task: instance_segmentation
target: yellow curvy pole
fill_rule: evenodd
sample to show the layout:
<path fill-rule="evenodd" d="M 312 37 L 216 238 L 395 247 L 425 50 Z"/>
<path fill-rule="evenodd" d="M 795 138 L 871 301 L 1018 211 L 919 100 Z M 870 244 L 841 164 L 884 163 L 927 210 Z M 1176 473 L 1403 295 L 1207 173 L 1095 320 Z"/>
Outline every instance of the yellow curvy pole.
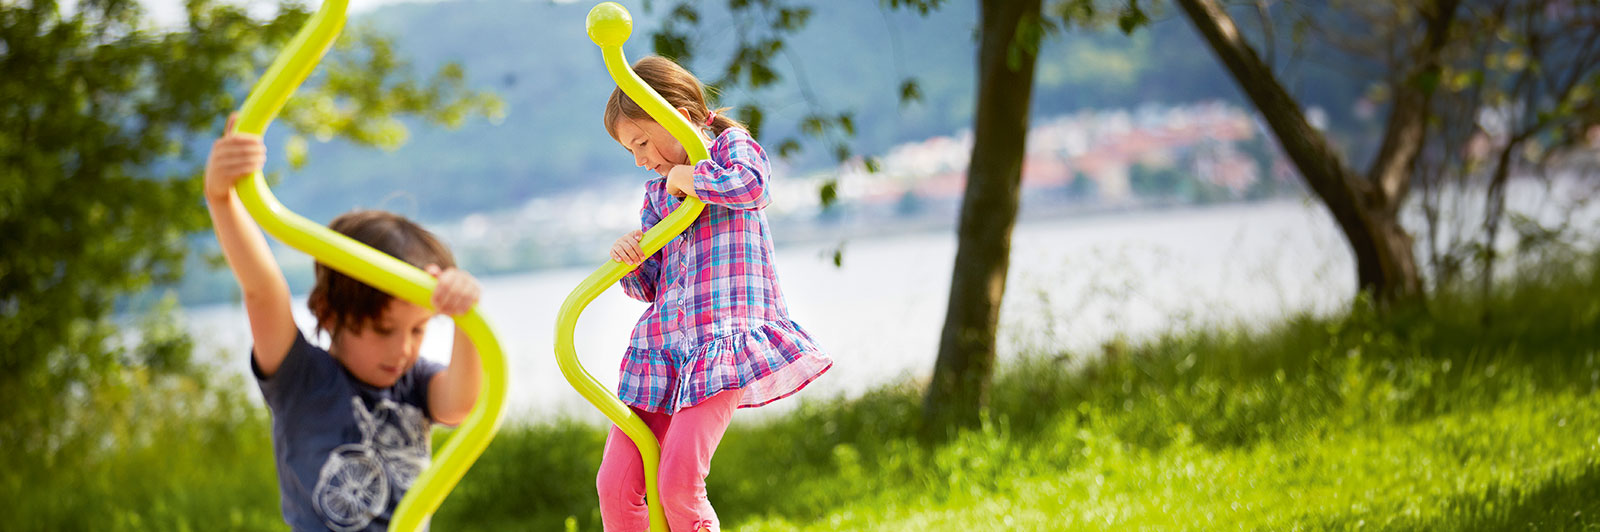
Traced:
<path fill-rule="evenodd" d="M 455 319 L 456 326 L 462 329 L 478 350 L 485 378 L 475 407 L 430 465 L 415 481 L 391 517 L 390 530 L 411 531 L 419 529 L 491 441 L 501 422 L 506 391 L 506 360 L 491 328 L 476 307 Z M 236 192 L 249 213 L 266 232 L 334 269 L 401 299 L 431 309 L 430 299 L 437 281 L 417 268 L 291 212 L 273 197 L 260 172 L 236 184 Z M 327 0 L 258 81 L 241 110 L 237 131 L 261 135 L 292 93 L 310 73 L 344 26 L 347 0 Z"/>
<path fill-rule="evenodd" d="M 632 270 L 632 266 L 611 259 L 579 284 L 563 303 L 557 320 L 555 349 L 559 368 L 574 388 L 633 440 L 643 459 L 651 532 L 667 532 L 668 528 L 659 499 L 656 483 L 660 449 L 657 439 L 641 419 L 583 368 L 576 356 L 573 339 L 577 319 L 584 308 L 598 296 Z M 605 2 L 594 7 L 587 16 L 586 27 L 591 40 L 600 47 L 607 70 L 620 88 L 672 134 L 686 148 L 691 165 L 709 157 L 705 144 L 691 124 L 631 70 L 621 48 L 632 31 L 631 17 L 624 7 L 614 2 Z M 690 196 L 673 213 L 662 220 L 643 236 L 641 247 L 645 256 L 653 255 L 686 229 L 704 209 L 704 203 Z"/>

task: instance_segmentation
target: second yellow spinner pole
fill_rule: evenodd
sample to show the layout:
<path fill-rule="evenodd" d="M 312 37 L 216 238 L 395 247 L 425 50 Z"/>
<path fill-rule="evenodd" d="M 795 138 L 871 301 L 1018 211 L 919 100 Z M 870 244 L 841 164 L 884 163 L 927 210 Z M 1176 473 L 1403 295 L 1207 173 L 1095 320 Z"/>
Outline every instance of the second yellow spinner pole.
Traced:
<path fill-rule="evenodd" d="M 562 373 L 578 392 L 628 435 L 639 450 L 643 462 L 651 532 L 667 532 L 668 528 L 662 508 L 656 481 L 660 454 L 659 443 L 646 424 L 630 409 L 582 367 L 576 356 L 573 340 L 577 318 L 588 304 L 635 267 L 611 259 L 579 284 L 563 303 L 557 319 L 555 353 Z M 605 2 L 594 7 L 587 16 L 586 25 L 591 40 L 600 47 L 607 70 L 622 90 L 679 141 L 687 151 L 692 165 L 710 157 L 703 141 L 691 124 L 631 70 L 621 49 L 631 33 L 631 17 L 624 7 L 614 2 Z M 704 203 L 690 196 L 683 204 L 644 235 L 640 245 L 645 256 L 653 255 L 686 229 L 704 209 Z"/>

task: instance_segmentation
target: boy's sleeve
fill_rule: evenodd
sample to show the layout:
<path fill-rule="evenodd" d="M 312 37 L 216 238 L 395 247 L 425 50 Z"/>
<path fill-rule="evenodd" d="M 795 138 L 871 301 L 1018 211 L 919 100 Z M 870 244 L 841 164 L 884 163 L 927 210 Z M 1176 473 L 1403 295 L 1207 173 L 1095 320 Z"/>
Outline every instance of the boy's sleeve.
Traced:
<path fill-rule="evenodd" d="M 695 194 L 702 202 L 740 210 L 761 210 L 771 202 L 765 186 L 770 169 L 769 162 L 764 150 L 747 134 L 736 130 L 720 138 L 713 147 L 711 157 L 695 165 L 693 174 Z"/>
<path fill-rule="evenodd" d="M 419 357 L 414 364 L 411 371 L 412 385 L 409 392 L 405 393 L 402 399 L 404 402 L 419 407 L 430 423 L 437 423 L 429 407 L 428 397 L 430 384 L 435 375 L 446 369 L 447 365 L 428 359 Z"/>
<path fill-rule="evenodd" d="M 338 364 L 328 356 L 316 356 L 319 349 L 309 343 L 301 332 L 297 330 L 295 339 L 284 359 L 275 373 L 269 377 L 265 377 L 257 364 L 253 347 L 250 354 L 251 370 L 268 404 L 272 406 L 280 405 L 293 400 L 293 391 L 316 389 L 329 374 L 328 364 Z"/>
<path fill-rule="evenodd" d="M 661 250 L 645 259 L 639 266 L 624 276 L 620 281 L 625 294 L 634 299 L 645 302 L 654 301 L 656 293 L 656 281 L 659 277 Z M 647 187 L 647 191 L 644 203 L 641 209 L 641 231 L 648 232 L 662 218 L 650 199 L 655 195 L 652 187 L 656 182 L 652 182 Z"/>

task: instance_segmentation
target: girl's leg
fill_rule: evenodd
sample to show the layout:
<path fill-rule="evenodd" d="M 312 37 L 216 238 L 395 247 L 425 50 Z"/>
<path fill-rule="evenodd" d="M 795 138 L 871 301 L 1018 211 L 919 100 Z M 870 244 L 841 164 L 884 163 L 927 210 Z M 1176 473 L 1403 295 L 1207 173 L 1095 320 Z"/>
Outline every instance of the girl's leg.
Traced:
<path fill-rule="evenodd" d="M 603 526 L 606 531 L 629 532 L 648 530 L 649 518 L 645 497 L 645 481 L 641 457 L 635 444 L 620 428 L 613 426 L 608 436 L 596 483 Z M 663 438 L 670 420 L 670 416 L 633 409 L 635 413 L 641 417 L 659 439 Z"/>
<path fill-rule="evenodd" d="M 715 513 L 707 498 L 704 479 L 709 474 L 711 459 L 729 423 L 742 394 L 741 390 L 730 390 L 718 394 L 695 406 L 683 409 L 673 416 L 664 438 L 658 482 L 664 508 L 670 528 L 675 532 L 698 532 L 704 530 L 716 531 L 720 528 Z"/>

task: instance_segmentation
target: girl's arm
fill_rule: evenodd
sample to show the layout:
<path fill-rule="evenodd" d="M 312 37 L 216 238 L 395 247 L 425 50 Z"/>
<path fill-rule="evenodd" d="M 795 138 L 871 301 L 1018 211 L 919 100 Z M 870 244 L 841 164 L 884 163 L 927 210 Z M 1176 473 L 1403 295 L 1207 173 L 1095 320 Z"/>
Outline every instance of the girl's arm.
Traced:
<path fill-rule="evenodd" d="M 759 210 L 771 203 L 765 187 L 770 167 L 765 151 L 752 139 L 745 135 L 738 135 L 726 141 L 727 156 L 723 158 L 715 157 L 704 160 L 692 167 L 680 165 L 669 171 L 669 191 L 690 191 L 703 202 L 739 210 Z"/>
<path fill-rule="evenodd" d="M 479 395 L 482 381 L 482 365 L 476 347 L 460 327 L 456 327 L 451 358 L 447 368 L 434 375 L 429 382 L 427 400 L 430 413 L 435 421 L 449 425 L 458 425 L 470 413 Z M 447 315 L 458 316 L 468 311 L 478 302 L 480 288 L 477 282 L 470 274 L 458 269 L 441 270 L 436 266 L 429 266 L 426 271 L 438 278 L 438 285 L 433 294 L 432 303 L 436 310 Z"/>
<path fill-rule="evenodd" d="M 620 281 L 625 294 L 634 299 L 645 302 L 655 301 L 656 291 L 656 282 L 660 274 L 660 257 L 663 253 L 659 251 L 636 263 L 637 267 L 624 276 Z M 643 254 L 637 251 L 639 240 L 643 232 L 649 231 L 661 218 L 650 202 L 651 193 L 647 191 L 645 202 L 641 209 L 641 231 L 631 232 L 622 238 L 630 240 L 635 254 Z M 618 245 L 631 243 L 620 239 Z M 634 258 L 630 256 L 615 256 L 612 258 Z"/>
<path fill-rule="evenodd" d="M 251 330 L 255 363 L 263 376 L 270 377 L 278 370 L 298 334 L 291 311 L 291 299 L 288 285 L 271 252 L 260 229 L 250 217 L 232 188 L 236 182 L 262 170 L 265 158 L 265 147 L 259 136 L 234 132 L 236 117 L 230 117 L 223 137 L 215 141 L 206 166 L 205 179 L 205 195 L 215 234 L 225 257 L 241 288 Z"/>

